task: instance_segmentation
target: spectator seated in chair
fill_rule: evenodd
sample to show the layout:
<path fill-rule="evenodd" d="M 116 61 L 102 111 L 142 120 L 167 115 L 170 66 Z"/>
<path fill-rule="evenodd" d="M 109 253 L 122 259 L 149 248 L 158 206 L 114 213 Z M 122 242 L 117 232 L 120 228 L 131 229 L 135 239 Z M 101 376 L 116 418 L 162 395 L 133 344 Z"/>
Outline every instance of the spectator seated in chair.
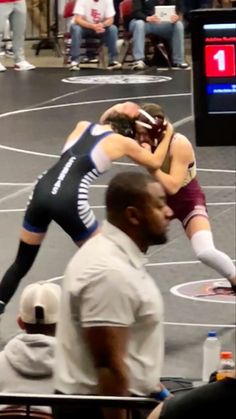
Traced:
<path fill-rule="evenodd" d="M 112 70 L 119 69 L 123 66 L 117 60 L 117 49 L 118 29 L 113 23 L 115 14 L 115 10 L 113 4 L 113 0 L 102 0 L 98 1 L 90 0 L 77 0 L 73 11 L 74 17 L 70 29 L 72 39 L 71 46 L 71 59 L 70 70 L 80 70 L 80 50 L 82 38 L 97 38 L 104 42 L 108 48 L 108 64 L 107 69 Z"/>
<path fill-rule="evenodd" d="M 134 70 L 140 70 L 145 68 L 145 35 L 153 35 L 165 40 L 167 40 L 170 45 L 172 53 L 171 62 L 172 60 L 172 67 L 176 69 L 189 69 L 189 65 L 184 60 L 184 27 L 181 18 L 179 1 L 151 0 L 130 0 L 132 3 L 132 12 L 126 20 L 129 30 L 133 35 L 133 45 L 132 52 L 134 60 L 133 67 Z M 170 17 L 170 21 L 162 21 L 155 13 L 155 6 L 159 5 L 176 5 L 176 12 Z"/>
<path fill-rule="evenodd" d="M 73 13 L 74 8 L 76 1 L 77 0 L 68 0 L 64 7 L 63 16 L 66 21 L 66 31 L 64 34 L 64 47 L 65 45 L 64 54 L 64 64 L 70 64 L 71 60 L 70 49 L 71 51 L 71 42 L 70 27 L 72 23 L 74 14 Z M 81 64 L 87 65 L 88 64 L 99 64 L 99 61 L 97 57 L 97 48 L 89 42 L 89 40 L 85 38 L 84 42 L 85 46 L 85 49 L 83 59 L 81 56 Z M 98 42 L 100 40 L 98 39 L 97 39 Z"/>
<path fill-rule="evenodd" d="M 159 37 L 145 34 L 145 62 L 137 66 L 136 69 L 141 69 L 145 68 L 145 64 L 152 66 L 156 65 L 159 67 L 166 67 L 171 68 L 171 51 L 167 42 Z M 122 63 L 127 62 L 131 63 L 133 66 L 133 59 L 132 61 L 127 57 L 132 56 L 132 34 L 129 30 L 129 20 L 132 13 L 132 0 L 123 0 L 120 4 L 120 18 L 123 42 L 126 47 L 125 52 L 122 59 Z"/>

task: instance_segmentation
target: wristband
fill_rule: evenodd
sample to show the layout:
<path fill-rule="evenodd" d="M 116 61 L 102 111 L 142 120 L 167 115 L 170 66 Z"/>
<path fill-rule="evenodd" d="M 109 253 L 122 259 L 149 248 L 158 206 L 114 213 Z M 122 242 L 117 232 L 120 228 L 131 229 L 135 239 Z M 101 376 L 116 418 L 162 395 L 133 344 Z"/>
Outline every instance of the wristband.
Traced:
<path fill-rule="evenodd" d="M 167 388 L 162 389 L 160 392 L 158 392 L 152 393 L 151 396 L 155 398 L 157 400 L 162 401 L 166 399 L 171 394 Z"/>

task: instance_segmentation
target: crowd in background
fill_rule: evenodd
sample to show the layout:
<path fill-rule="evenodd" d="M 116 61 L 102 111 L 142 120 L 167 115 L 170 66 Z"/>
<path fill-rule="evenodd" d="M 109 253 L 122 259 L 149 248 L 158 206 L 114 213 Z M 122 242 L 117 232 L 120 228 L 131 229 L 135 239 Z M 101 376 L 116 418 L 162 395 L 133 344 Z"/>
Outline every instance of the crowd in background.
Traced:
<path fill-rule="evenodd" d="M 132 12 L 128 19 L 127 28 L 133 36 L 133 48 L 132 52 L 133 60 L 132 68 L 137 71 L 146 67 L 144 46 L 145 42 L 145 35 L 151 34 L 164 39 L 170 45 L 170 60 L 173 66 L 184 70 L 189 67 L 184 58 L 184 30 L 187 35 L 189 28 L 189 15 L 190 11 L 197 8 L 222 7 L 230 7 L 233 3 L 232 1 L 196 0 L 184 0 L 170 1 L 160 0 L 144 2 L 140 0 L 130 0 L 133 8 Z M 40 42 L 39 46 L 35 45 L 36 50 L 54 48 L 52 40 L 65 31 L 65 24 L 63 14 L 67 0 L 0 0 L 0 54 L 13 58 L 15 62 L 14 69 L 20 71 L 31 70 L 36 67 L 25 59 L 25 39 L 36 39 Z M 120 29 L 120 6 L 121 0 L 101 0 L 97 2 L 80 0 L 75 2 L 74 17 L 69 26 L 72 38 L 70 56 L 71 65 L 68 67 L 72 70 L 79 70 L 81 39 L 93 35 L 102 39 L 108 48 L 108 69 L 116 70 L 122 67 L 118 57 L 119 53 L 117 43 L 122 36 Z M 154 5 L 166 5 L 172 4 L 176 5 L 176 12 L 172 17 L 170 22 L 161 22 L 154 18 Z M 88 61 L 95 62 L 96 50 L 92 56 L 87 57 Z M 0 62 L 0 72 L 6 71 L 6 67 Z M 96 16 L 90 12 L 96 10 Z M 1 39 L 6 39 L 5 44 Z M 81 22 L 81 13 L 83 17 Z"/>

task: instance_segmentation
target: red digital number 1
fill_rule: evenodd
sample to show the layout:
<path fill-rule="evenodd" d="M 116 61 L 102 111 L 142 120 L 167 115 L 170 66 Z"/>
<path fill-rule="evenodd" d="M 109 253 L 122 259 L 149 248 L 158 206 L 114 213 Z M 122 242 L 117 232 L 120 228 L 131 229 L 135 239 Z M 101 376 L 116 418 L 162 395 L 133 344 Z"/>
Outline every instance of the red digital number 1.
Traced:
<path fill-rule="evenodd" d="M 235 45 L 206 45 L 205 48 L 205 69 L 207 77 L 232 77 L 236 75 L 235 54 Z"/>

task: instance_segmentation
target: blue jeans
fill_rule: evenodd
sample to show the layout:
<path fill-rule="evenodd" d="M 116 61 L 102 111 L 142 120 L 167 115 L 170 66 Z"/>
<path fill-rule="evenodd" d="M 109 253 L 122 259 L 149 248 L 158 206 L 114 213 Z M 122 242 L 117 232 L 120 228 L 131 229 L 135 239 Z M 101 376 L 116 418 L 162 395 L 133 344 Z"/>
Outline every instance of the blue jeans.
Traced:
<path fill-rule="evenodd" d="M 98 36 L 93 30 L 82 27 L 77 24 L 72 24 L 70 28 L 71 38 L 72 36 L 71 51 L 71 57 L 72 61 L 77 61 L 79 64 L 80 56 L 80 52 L 81 42 L 82 38 L 86 38 Z M 104 29 L 106 31 L 100 35 L 108 49 L 108 58 L 110 63 L 117 59 L 117 45 L 116 45 L 118 37 L 118 31 L 116 25 L 112 25 Z"/>
<path fill-rule="evenodd" d="M 133 57 L 135 61 L 144 60 L 145 56 L 145 35 L 152 34 L 167 40 L 170 45 L 172 53 L 172 62 L 176 64 L 180 64 L 184 62 L 184 27 L 182 22 L 178 21 L 174 24 L 167 22 L 156 24 L 152 23 L 148 23 L 142 20 L 132 19 L 129 25 L 129 30 L 133 35 L 133 45 L 132 49 Z"/>

